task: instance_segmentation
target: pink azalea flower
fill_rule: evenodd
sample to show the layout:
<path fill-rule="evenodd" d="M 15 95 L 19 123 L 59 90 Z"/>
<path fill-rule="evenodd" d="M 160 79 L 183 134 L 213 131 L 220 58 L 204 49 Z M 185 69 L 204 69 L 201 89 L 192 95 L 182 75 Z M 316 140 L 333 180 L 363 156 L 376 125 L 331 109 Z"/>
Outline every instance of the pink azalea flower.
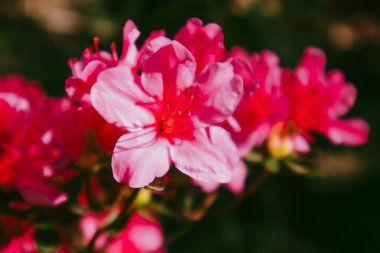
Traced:
<path fill-rule="evenodd" d="M 197 64 L 196 73 L 198 73 L 204 69 L 208 64 L 215 63 L 221 61 L 225 51 L 224 44 L 224 38 L 223 33 L 221 29 L 218 24 L 212 23 L 208 24 L 202 27 L 202 20 L 195 18 L 193 18 L 188 20 L 185 26 L 179 30 L 179 32 L 174 36 L 174 40 L 176 40 L 186 47 L 194 56 Z"/>
<path fill-rule="evenodd" d="M 163 253 L 166 251 L 162 247 L 164 242 L 162 229 L 160 225 L 157 221 L 145 218 L 138 214 L 134 214 L 130 219 L 124 229 L 114 238 L 109 238 L 107 234 L 102 234 L 97 240 L 94 247 L 99 250 L 100 249 L 105 248 L 105 252 L 109 253 L 116 252 L 143 253 Z M 80 225 L 86 244 L 90 241 L 105 218 L 103 215 L 99 217 L 94 214 L 87 214 L 81 221 Z"/>
<path fill-rule="evenodd" d="M 36 87 L 24 83 L 21 77 L 10 83 L 8 77 L 0 79 L 0 111 L 4 113 L 4 117 L 0 126 L 0 171 L 2 175 L 0 183 L 17 189 L 28 203 L 43 205 L 57 205 L 66 200 L 67 196 L 55 187 L 49 184 L 47 181 L 65 170 L 69 162 L 78 159 L 82 149 L 83 136 L 79 130 L 77 116 L 69 100 L 47 100 L 35 95 L 43 92 L 36 92 Z M 10 85 L 15 89 L 10 93 Z"/>
<path fill-rule="evenodd" d="M 142 76 L 134 75 L 128 67 L 121 66 L 103 71 L 91 91 L 91 100 L 96 110 L 110 123 L 114 123 L 128 131 L 117 141 L 112 158 L 112 166 L 115 179 L 119 182 L 126 182 L 132 187 L 142 187 L 148 185 L 157 177 L 161 177 L 167 173 L 172 162 L 181 171 L 197 180 L 208 181 L 229 182 L 232 172 L 238 163 L 237 151 L 227 132 L 214 124 L 220 123 L 233 113 L 243 91 L 241 77 L 234 75 L 232 66 L 228 63 L 219 63 L 211 64 L 203 71 L 199 75 L 195 75 L 196 64 L 193 55 L 179 43 L 160 36 L 152 41 L 147 45 L 141 61 Z"/>
<path fill-rule="evenodd" d="M 261 144 L 268 136 L 272 128 L 275 124 L 283 119 L 286 112 L 287 101 L 283 96 L 281 90 L 281 70 L 278 65 L 279 59 L 272 51 L 264 51 L 260 54 L 254 54 L 251 56 L 241 48 L 235 48 L 230 54 L 226 56 L 227 61 L 231 61 L 234 66 L 234 71 L 242 77 L 244 81 L 244 93 L 242 98 L 232 117 L 231 117 L 223 125 L 230 133 L 239 150 L 241 156 L 247 155 L 253 147 Z"/>

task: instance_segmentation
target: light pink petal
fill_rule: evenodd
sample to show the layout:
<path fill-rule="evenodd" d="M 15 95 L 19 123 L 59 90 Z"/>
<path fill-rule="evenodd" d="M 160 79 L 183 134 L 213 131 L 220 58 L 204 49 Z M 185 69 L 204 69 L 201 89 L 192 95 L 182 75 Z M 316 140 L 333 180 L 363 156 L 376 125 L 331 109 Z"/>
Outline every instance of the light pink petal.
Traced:
<path fill-rule="evenodd" d="M 148 132 L 150 131 L 145 132 L 141 131 L 143 133 L 131 133 L 123 135 L 118 141 L 115 147 L 113 156 L 112 157 L 112 162 L 113 174 L 116 181 L 128 183 L 130 187 L 137 188 L 146 186 L 150 183 L 157 177 L 161 177 L 165 175 L 169 169 L 170 165 L 170 159 L 168 149 L 168 142 L 164 139 L 156 139 L 155 133 L 154 131 Z"/>
<path fill-rule="evenodd" d="M 121 252 L 136 253 L 163 253 L 166 251 L 162 248 L 164 241 L 162 229 L 160 225 L 157 221 L 147 219 L 138 214 L 134 214 L 129 221 L 127 225 L 120 235 L 115 238 L 106 249 L 107 253 Z"/>
<path fill-rule="evenodd" d="M 330 116 L 334 117 L 338 117 L 343 115 L 347 113 L 355 103 L 357 92 L 355 87 L 350 83 L 346 83 L 343 73 L 337 70 L 333 70 L 327 75 L 327 79 L 329 87 L 330 92 L 329 93 L 335 96 L 333 99 L 334 104 L 329 107 Z"/>
<path fill-rule="evenodd" d="M 192 182 L 196 185 L 200 187 L 201 187 L 202 191 L 206 193 L 210 193 L 216 191 L 219 187 L 221 184 L 217 182 L 209 182 L 194 180 L 193 178 Z"/>
<path fill-rule="evenodd" d="M 93 213 L 88 213 L 81 219 L 79 225 L 84 238 L 83 238 L 85 243 L 89 243 L 89 242 L 95 234 L 100 227 L 101 225 L 99 218 Z M 99 249 L 103 248 L 106 244 L 108 239 L 106 234 L 101 234 L 97 239 L 95 245 L 95 249 Z"/>
<path fill-rule="evenodd" d="M 152 252 L 159 249 L 163 244 L 164 240 L 160 225 L 156 222 L 148 220 L 140 216 L 134 216 L 130 222 L 127 229 L 128 230 L 127 235 L 130 241 L 134 244 L 136 248 L 142 252 Z"/>
<path fill-rule="evenodd" d="M 172 88 L 184 88 L 190 86 L 193 82 L 195 67 L 195 60 L 188 50 L 176 41 L 172 41 L 164 37 L 158 37 L 150 42 L 146 47 L 145 52 L 142 58 L 141 66 L 142 70 L 141 81 L 145 91 L 151 95 L 160 98 L 162 98 L 164 92 Z"/>
<path fill-rule="evenodd" d="M 245 185 L 245 181 L 247 174 L 247 168 L 244 163 L 243 161 L 240 161 L 238 165 L 233 171 L 231 180 L 226 185 L 231 191 L 237 195 L 241 195 L 243 193 Z M 205 193 L 210 193 L 215 191 L 219 188 L 221 184 L 217 182 L 206 182 L 202 181 L 192 180 L 194 184 L 198 185 Z"/>
<path fill-rule="evenodd" d="M 87 64 L 81 74 L 80 78 L 91 87 L 96 81 L 97 77 L 98 77 L 99 73 L 107 68 L 107 65 L 101 61 L 95 60 Z"/>
<path fill-rule="evenodd" d="M 231 191 L 237 195 L 241 195 L 244 192 L 245 182 L 247 174 L 247 168 L 243 161 L 241 159 L 237 167 L 234 169 L 231 180 L 227 185 L 227 186 Z"/>
<path fill-rule="evenodd" d="M 310 146 L 308 142 L 303 136 L 299 134 L 296 134 L 292 136 L 293 145 L 294 151 L 301 153 L 308 153 L 310 150 Z"/>
<path fill-rule="evenodd" d="M 227 182 L 231 179 L 232 172 L 239 162 L 239 158 L 237 150 L 228 133 L 223 129 L 219 127 L 211 127 L 210 129 L 204 130 L 198 130 L 194 132 L 195 140 L 191 141 L 184 141 L 174 146 L 170 146 L 170 152 L 173 162 L 180 171 L 199 181 L 220 182 L 220 183 Z"/>
<path fill-rule="evenodd" d="M 104 118 L 110 123 L 116 123 L 119 127 L 123 127 L 130 130 L 151 124 L 156 121 L 153 115 L 144 104 L 154 102 L 152 98 L 151 98 L 143 92 L 139 84 L 137 84 L 129 68 L 124 66 L 120 66 L 103 71 L 99 76 L 97 82 L 93 87 L 91 91 L 91 98 L 93 106 L 100 114 Z M 138 103 L 143 104 L 141 107 Z"/>
<path fill-rule="evenodd" d="M 364 121 L 360 119 L 351 119 L 349 120 L 341 120 L 333 122 L 327 130 L 327 134 L 331 141 L 336 144 L 342 144 L 355 146 L 357 145 L 361 145 L 367 142 L 368 136 L 369 128 L 368 124 Z"/>
<path fill-rule="evenodd" d="M 56 188 L 52 186 L 45 184 L 41 182 L 33 181 L 27 181 L 27 179 L 24 179 L 25 182 L 18 182 L 17 187 L 19 191 L 22 196 L 28 203 L 36 205 L 51 206 L 55 206 L 61 204 L 67 200 L 67 195 L 62 192 Z"/>
<path fill-rule="evenodd" d="M 120 58 L 120 62 L 121 64 L 125 64 L 131 67 L 133 67 L 136 63 L 138 52 L 137 48 L 135 44 L 136 41 L 140 34 L 140 33 L 135 24 L 131 20 L 127 20 L 127 21 L 123 29 L 123 47 L 122 54 Z"/>
<path fill-rule="evenodd" d="M 195 121 L 199 127 L 203 126 L 212 125 L 219 123 L 225 120 L 234 112 L 243 92 L 243 83 L 241 77 L 234 74 L 232 65 L 228 63 L 219 63 L 211 65 L 203 72 L 198 77 L 196 81 L 199 92 L 195 96 L 194 100 L 194 105 L 191 112 Z"/>

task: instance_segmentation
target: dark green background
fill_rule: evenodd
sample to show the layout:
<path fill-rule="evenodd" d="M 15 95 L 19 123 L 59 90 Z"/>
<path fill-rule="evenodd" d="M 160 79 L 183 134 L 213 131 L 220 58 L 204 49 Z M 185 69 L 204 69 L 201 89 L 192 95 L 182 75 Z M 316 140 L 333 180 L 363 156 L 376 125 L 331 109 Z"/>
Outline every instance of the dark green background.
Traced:
<path fill-rule="evenodd" d="M 280 252 L 380 252 L 380 192 L 379 143 L 380 105 L 379 101 L 380 81 L 380 8 L 378 0 L 270 0 L 242 1 L 223 0 L 137 0 L 133 1 L 87 0 L 56 1 L 40 0 L 0 0 L 0 74 L 20 73 L 30 80 L 39 81 L 45 88 L 48 94 L 54 96 L 64 96 L 64 82 L 69 73 L 67 59 L 80 56 L 84 48 L 91 44 L 92 37 L 99 36 L 104 49 L 113 41 L 121 47 L 121 30 L 126 19 L 132 18 L 142 32 L 142 38 L 146 37 L 151 30 L 164 28 L 171 37 L 190 17 L 199 17 L 205 22 L 216 22 L 223 27 L 227 49 L 237 44 L 251 51 L 271 49 L 281 57 L 282 66 L 295 67 L 306 46 L 313 45 L 324 49 L 328 58 L 328 69 L 339 68 L 346 74 L 346 78 L 355 84 L 358 90 L 358 102 L 349 115 L 364 117 L 371 126 L 369 142 L 366 146 L 350 149 L 343 147 L 332 148 L 326 140 L 321 145 L 343 158 L 333 165 L 326 163 L 324 167 L 335 166 L 343 169 L 354 161 L 356 170 L 346 175 L 322 180 L 307 178 L 284 171 L 270 178 L 255 195 L 247 199 L 239 208 L 202 222 L 185 236 L 170 246 L 169 252 L 181 253 L 206 252 L 261 252 L 265 253 Z M 61 7 L 79 19 L 71 28 L 61 32 L 50 26 L 46 14 L 58 22 L 56 27 L 61 27 L 60 20 L 72 18 L 53 12 Z M 345 24 L 354 35 L 354 42 L 342 45 L 331 39 L 332 34 L 344 40 L 344 36 L 332 28 L 338 24 Z M 236 10 L 236 2 L 253 2 L 247 8 Z"/>

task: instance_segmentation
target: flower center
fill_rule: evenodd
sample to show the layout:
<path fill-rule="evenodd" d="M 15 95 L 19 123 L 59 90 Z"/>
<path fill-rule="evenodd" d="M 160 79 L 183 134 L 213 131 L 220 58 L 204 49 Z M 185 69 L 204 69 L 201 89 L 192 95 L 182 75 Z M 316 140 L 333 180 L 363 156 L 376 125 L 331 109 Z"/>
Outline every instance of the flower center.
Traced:
<path fill-rule="evenodd" d="M 191 119 L 191 106 L 193 102 L 194 98 L 194 94 L 186 91 L 182 89 L 178 89 L 175 93 L 169 94 L 163 102 L 160 115 L 157 121 L 157 125 L 158 133 L 163 136 L 170 139 L 177 138 L 187 140 L 194 140 L 193 132 L 194 128 Z"/>

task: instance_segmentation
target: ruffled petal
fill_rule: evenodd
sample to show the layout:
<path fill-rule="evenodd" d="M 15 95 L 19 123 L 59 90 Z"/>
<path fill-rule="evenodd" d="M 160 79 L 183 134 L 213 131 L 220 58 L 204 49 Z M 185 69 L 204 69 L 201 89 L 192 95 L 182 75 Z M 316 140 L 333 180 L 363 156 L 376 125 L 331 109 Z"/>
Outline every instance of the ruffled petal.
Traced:
<path fill-rule="evenodd" d="M 243 92 L 243 83 L 241 77 L 234 74 L 232 65 L 228 63 L 218 63 L 211 65 L 202 73 L 198 77 L 196 81 L 196 89 L 195 93 L 194 104 L 191 109 L 194 121 L 198 127 L 202 127 L 219 123 L 227 119 L 235 110 L 239 102 Z"/>
<path fill-rule="evenodd" d="M 91 98 L 94 108 L 110 123 L 116 123 L 119 127 L 123 127 L 131 130 L 151 124 L 155 122 L 154 115 L 143 105 L 151 103 L 155 101 L 143 92 L 139 84 L 136 83 L 132 74 L 129 68 L 124 66 L 121 66 L 103 71 L 99 76 L 98 80 L 91 90 Z M 141 106 L 138 104 L 144 104 Z"/>

